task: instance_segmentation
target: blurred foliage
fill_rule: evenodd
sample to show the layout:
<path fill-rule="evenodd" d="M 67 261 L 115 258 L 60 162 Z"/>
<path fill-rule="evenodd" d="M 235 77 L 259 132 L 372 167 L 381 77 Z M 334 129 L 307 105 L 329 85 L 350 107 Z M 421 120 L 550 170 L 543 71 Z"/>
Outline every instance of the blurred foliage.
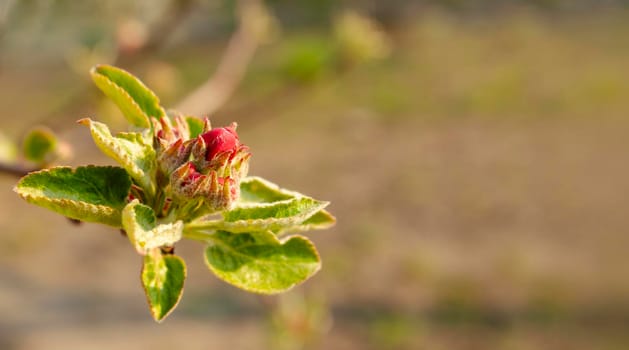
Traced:
<path fill-rule="evenodd" d="M 271 333 L 269 348 L 273 349 L 284 350 L 303 349 L 314 348 L 318 346 L 322 339 L 329 331 L 332 325 L 332 318 L 327 304 L 320 298 L 313 295 L 308 295 L 298 291 L 282 295 L 277 298 L 277 303 L 272 309 L 270 325 Z"/>
<path fill-rule="evenodd" d="M 351 65 L 366 61 L 385 58 L 390 54 L 391 49 L 388 37 L 379 24 L 368 17 L 354 12 L 345 12 L 338 17 L 334 24 L 334 35 L 346 65 Z"/>
<path fill-rule="evenodd" d="M 283 45 L 282 62 L 280 64 L 280 72 L 285 76 L 287 80 L 302 83 L 309 83 L 321 78 L 332 70 L 335 56 L 334 48 L 328 39 L 317 36 L 301 36 Z"/>
<path fill-rule="evenodd" d="M 377 319 L 370 324 L 370 337 L 377 348 L 386 349 L 412 349 L 412 342 L 422 338 L 422 331 L 418 325 L 411 319 L 402 315 L 387 315 Z"/>
<path fill-rule="evenodd" d="M 49 163 L 55 159 L 54 154 L 58 145 L 58 140 L 52 131 L 46 128 L 38 127 L 39 128 L 32 129 L 25 137 L 22 144 L 22 150 L 26 159 L 34 163 L 43 164 Z"/>
<path fill-rule="evenodd" d="M 442 13 L 432 13 L 406 29 L 401 44 L 405 49 L 392 53 L 390 58 L 378 64 L 366 66 L 342 78 L 347 82 L 338 89 L 371 81 L 358 89 L 351 87 L 341 93 L 353 97 L 347 102 L 363 105 L 390 117 L 397 115 L 416 115 L 417 110 L 426 117 L 473 115 L 503 117 L 555 117 L 563 115 L 584 116 L 603 111 L 605 115 L 620 115 L 625 107 L 624 98 L 629 91 L 627 72 L 622 63 L 628 54 L 618 42 L 611 38 L 602 42 L 599 35 L 585 29 L 599 22 L 595 19 L 565 20 L 551 25 L 545 18 L 528 13 L 489 22 L 463 21 Z M 333 62 L 337 57 L 332 44 L 324 38 L 296 36 L 285 40 L 275 50 L 287 52 L 279 60 L 283 72 L 293 80 L 310 81 L 328 74 L 328 79 L 335 79 Z M 613 17 L 601 25 L 620 32 L 628 29 L 622 16 Z M 582 60 L 572 59 L 577 52 Z M 344 102 L 332 99 L 330 103 Z"/>
<path fill-rule="evenodd" d="M 14 162 L 17 156 L 17 147 L 14 142 L 10 140 L 7 136 L 0 132 L 0 161 L 3 162 L 10 163 Z"/>

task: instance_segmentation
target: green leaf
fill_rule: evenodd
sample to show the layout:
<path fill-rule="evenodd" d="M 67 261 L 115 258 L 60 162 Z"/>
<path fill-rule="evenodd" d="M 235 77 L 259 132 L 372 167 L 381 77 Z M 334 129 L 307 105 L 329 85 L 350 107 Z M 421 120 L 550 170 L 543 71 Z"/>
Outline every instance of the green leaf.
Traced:
<path fill-rule="evenodd" d="M 0 161 L 8 163 L 12 163 L 16 161 L 17 157 L 17 147 L 14 142 L 13 142 L 4 134 L 0 130 Z"/>
<path fill-rule="evenodd" d="M 326 229 L 332 227 L 337 222 L 334 216 L 326 210 L 322 209 L 300 224 L 287 227 L 280 229 L 275 232 L 277 234 L 282 234 L 292 232 L 301 232 L 313 230 L 317 230 Z"/>
<path fill-rule="evenodd" d="M 251 176 L 242 180 L 240 188 L 241 192 L 240 201 L 249 205 L 251 203 L 273 203 L 290 199 L 304 197 L 301 193 L 284 189 L 269 181 L 259 177 Z M 297 232 L 328 228 L 334 225 L 336 220 L 328 211 L 321 209 L 309 218 L 301 223 L 292 226 L 275 229 L 276 233 Z"/>
<path fill-rule="evenodd" d="M 303 236 L 293 236 L 283 242 L 279 241 L 272 232 L 263 232 L 232 234 L 228 232 L 218 231 L 212 237 L 212 243 L 206 248 L 205 259 L 208 266 L 218 277 L 235 286 L 248 291 L 265 294 L 274 294 L 283 292 L 306 280 L 319 270 L 320 266 L 319 256 L 313 244 Z"/>
<path fill-rule="evenodd" d="M 120 164 L 141 187 L 151 195 L 155 192 L 153 181 L 156 169 L 156 153 L 152 146 L 146 143 L 141 133 L 122 133 L 115 137 L 111 135 L 110 131 L 105 124 L 93 121 L 88 118 L 77 121 L 81 124 L 88 126 L 95 143 L 102 152 Z"/>
<path fill-rule="evenodd" d="M 202 119 L 192 116 L 186 116 L 185 119 L 188 125 L 190 132 L 189 139 L 193 139 L 200 135 L 203 131 L 204 127 L 204 123 Z"/>
<path fill-rule="evenodd" d="M 242 179 L 240 187 L 240 201 L 245 202 L 266 203 L 279 201 L 299 197 L 304 195 L 297 192 L 290 191 L 283 189 L 271 182 L 262 178 L 253 176 Z"/>
<path fill-rule="evenodd" d="M 300 224 L 328 205 L 328 202 L 322 202 L 306 197 L 296 198 L 270 203 L 249 203 L 240 207 L 235 208 L 229 211 L 223 212 L 223 220 L 207 220 L 188 224 L 188 228 L 193 229 L 201 229 L 222 230 L 237 233 L 257 231 L 275 230 L 279 230 Z"/>
<path fill-rule="evenodd" d="M 23 153 L 26 159 L 36 163 L 46 163 L 50 161 L 54 158 L 53 153 L 55 152 L 58 142 L 54 133 L 47 128 L 41 127 L 36 127 L 29 132 L 25 137 L 22 146 Z"/>
<path fill-rule="evenodd" d="M 313 215 L 318 211 L 325 207 L 330 203 L 319 201 L 307 197 L 303 197 L 268 203 L 249 204 L 243 207 L 238 207 L 223 213 L 223 226 L 225 230 L 233 232 L 246 232 L 247 229 L 257 231 L 277 229 L 288 226 L 299 224 Z"/>
<path fill-rule="evenodd" d="M 75 169 L 67 167 L 58 167 L 31 173 L 23 177 L 18 183 L 14 190 L 24 199 L 30 203 L 44 207 L 71 218 L 88 222 L 97 222 L 117 227 L 121 227 L 121 211 L 125 205 L 131 184 L 131 180 L 124 169 L 117 167 L 107 167 L 88 166 Z"/>
<path fill-rule="evenodd" d="M 150 117 L 160 118 L 165 116 L 165 112 L 161 106 L 158 97 L 136 77 L 126 71 L 119 68 L 107 65 L 97 65 L 91 69 L 91 75 L 94 82 L 120 109 L 128 121 L 133 125 L 146 128 L 150 126 Z"/>
<path fill-rule="evenodd" d="M 184 262 L 180 257 L 173 255 L 162 255 L 158 249 L 144 256 L 144 262 L 141 277 L 142 282 L 147 298 L 152 316 L 159 323 L 172 312 L 182 297 L 184 283 L 186 276 L 186 266 Z"/>
<path fill-rule="evenodd" d="M 144 254 L 156 248 L 163 246 L 171 246 L 182 238 L 183 226 L 183 221 L 178 221 L 174 223 L 158 224 L 155 213 L 151 207 L 139 203 L 139 200 L 134 200 L 125 207 L 122 213 L 122 225 L 127 234 L 127 236 L 136 249 L 140 254 Z"/>

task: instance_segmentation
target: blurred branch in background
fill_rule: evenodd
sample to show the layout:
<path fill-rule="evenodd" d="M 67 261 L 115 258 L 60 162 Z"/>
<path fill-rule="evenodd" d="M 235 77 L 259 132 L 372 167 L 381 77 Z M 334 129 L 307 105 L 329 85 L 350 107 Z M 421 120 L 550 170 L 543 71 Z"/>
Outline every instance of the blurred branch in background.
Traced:
<path fill-rule="evenodd" d="M 0 33 L 2 33 L 2 30 L 6 24 L 7 18 L 12 6 L 13 5 L 15 1 L 13 0 L 7 0 L 0 3 Z"/>
<path fill-rule="evenodd" d="M 182 100 L 177 109 L 191 115 L 210 115 L 223 105 L 232 94 L 242 79 L 250 63 L 259 44 L 267 40 L 272 32 L 274 26 L 273 19 L 261 0 L 241 0 L 238 4 L 238 15 L 239 27 L 230 40 L 214 74 L 204 83 Z"/>
<path fill-rule="evenodd" d="M 126 67 L 132 65 L 137 61 L 160 50 L 168 41 L 168 39 L 184 21 L 186 18 L 195 7 L 195 0 L 171 0 L 161 13 L 158 19 L 153 22 L 147 29 L 136 27 L 137 22 L 127 19 L 118 25 L 116 36 L 116 48 L 113 54 L 103 55 L 107 57 L 98 56 L 98 62 L 83 62 L 84 64 L 76 64 L 76 62 L 69 62 L 76 69 L 81 69 L 81 74 L 85 74 L 92 65 L 98 63 L 108 63 L 113 65 Z M 52 116 L 59 115 L 61 111 L 66 111 L 78 101 L 83 101 L 91 89 L 77 89 L 76 95 L 66 99 L 66 101 L 55 108 L 45 115 L 42 120 L 50 120 Z M 145 35 L 140 34 L 143 30 L 147 31 Z"/>
<path fill-rule="evenodd" d="M 15 0 L 6 0 L 2 2 L 0 2 L 0 35 L 1 35 L 6 24 L 11 9 L 15 2 Z"/>
<path fill-rule="evenodd" d="M 137 57 L 138 54 L 149 54 L 158 50 L 167 42 L 169 37 L 174 33 L 176 29 L 183 21 L 190 12 L 193 7 L 195 0 L 172 0 L 169 4 L 163 14 L 152 26 L 148 34 L 148 38 L 143 42 L 138 52 L 130 52 L 131 56 Z M 119 65 L 124 63 L 126 58 L 125 51 L 120 50 L 119 55 L 115 63 Z"/>
<path fill-rule="evenodd" d="M 36 126 L 31 128 L 24 138 L 20 147 L 2 133 L 0 133 L 0 173 L 21 177 L 31 172 L 46 168 L 57 161 L 70 158 L 72 151 L 69 145 L 58 138 L 52 130 L 41 126 Z"/>
<path fill-rule="evenodd" d="M 8 19 L 9 14 L 15 1 L 13 0 L 6 0 L 1 2 L 0 3 L 0 39 L 1 39 L 5 31 Z M 0 64 L 0 71 L 2 67 L 1 61 Z"/>
<path fill-rule="evenodd" d="M 241 120 L 247 118 L 249 124 L 259 113 L 248 113 L 252 110 L 259 112 L 266 110 L 300 108 L 295 104 L 303 104 L 302 97 L 316 95 L 315 91 L 334 90 L 340 83 L 362 67 L 387 60 L 395 50 L 392 37 L 378 21 L 363 11 L 346 9 L 332 14 L 323 34 L 315 35 L 293 31 L 281 39 L 281 44 L 276 46 L 273 51 L 277 61 L 274 76 L 280 83 L 239 104 L 230 105 L 228 113 L 234 118 Z"/>
<path fill-rule="evenodd" d="M 25 176 L 27 174 L 33 171 L 40 170 L 37 168 L 30 168 L 25 166 L 21 164 L 15 164 L 5 163 L 0 161 L 0 174 L 4 174 L 19 177 Z"/>
<path fill-rule="evenodd" d="M 246 70 L 252 59 L 257 47 L 269 38 L 274 26 L 273 18 L 269 13 L 261 0 L 240 0 L 237 13 L 239 27 L 230 39 L 225 52 L 218 64 L 216 72 L 204 83 L 183 100 L 179 107 L 188 114 L 195 115 L 209 114 L 217 110 L 232 94 L 244 75 Z M 157 51 L 166 43 L 167 39 L 184 20 L 194 7 L 196 0 L 172 0 L 163 12 L 161 16 L 151 27 L 145 37 L 135 37 L 123 29 L 119 28 L 116 51 L 113 61 L 114 65 L 128 66 L 148 55 Z M 83 101 L 90 90 L 86 89 L 77 89 L 75 94 L 41 118 L 41 123 L 69 109 L 79 101 Z M 22 176 L 29 172 L 43 167 L 36 168 L 28 167 L 19 157 L 12 162 L 0 158 L 0 172 L 17 176 Z M 2 26 L 9 10 L 10 1 L 0 8 L 0 36 L 2 33 Z M 57 131 L 64 127 L 55 126 Z"/>

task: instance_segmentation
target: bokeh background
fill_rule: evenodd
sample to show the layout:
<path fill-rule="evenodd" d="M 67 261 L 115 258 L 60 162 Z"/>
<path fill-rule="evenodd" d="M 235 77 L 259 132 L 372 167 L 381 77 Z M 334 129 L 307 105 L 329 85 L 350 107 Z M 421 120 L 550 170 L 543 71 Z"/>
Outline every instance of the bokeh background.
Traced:
<path fill-rule="evenodd" d="M 214 126 L 238 121 L 241 138 L 253 151 L 250 173 L 331 202 L 330 210 L 339 218 L 335 229 L 308 235 L 319 248 L 324 268 L 310 281 L 279 297 L 249 295 L 218 280 L 205 269 L 199 244 L 183 242 L 177 248 L 190 267 L 184 296 L 178 308 L 162 325 L 152 322 L 139 281 L 140 259 L 118 231 L 96 225 L 74 225 L 62 217 L 23 202 L 11 191 L 18 178 L 9 174 L 0 174 L 0 349 L 16 349 L 424 349 L 629 349 L 629 158 L 629 1 L 593 0 L 429 1 L 150 0 L 126 1 L 0 0 L 0 161 L 26 167 L 15 150 L 30 127 L 44 124 L 72 148 L 72 155 L 57 162 L 61 164 L 109 164 L 92 143 L 87 129 L 73 122 L 85 116 L 110 123 L 115 130 L 125 130 L 122 116 L 89 81 L 88 69 L 95 63 L 113 63 L 133 72 L 157 92 L 165 106 L 186 106 L 185 111 L 211 116 Z"/>

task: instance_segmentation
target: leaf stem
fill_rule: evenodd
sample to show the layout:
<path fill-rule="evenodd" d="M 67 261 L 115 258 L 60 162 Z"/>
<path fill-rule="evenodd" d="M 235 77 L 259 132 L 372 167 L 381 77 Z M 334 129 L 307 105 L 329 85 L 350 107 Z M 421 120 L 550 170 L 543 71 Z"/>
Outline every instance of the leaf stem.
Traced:
<path fill-rule="evenodd" d="M 31 172 L 39 170 L 42 170 L 39 168 L 31 168 L 18 164 L 14 164 L 10 163 L 0 162 L 0 173 L 2 173 L 15 176 L 20 177 L 24 176 Z"/>

